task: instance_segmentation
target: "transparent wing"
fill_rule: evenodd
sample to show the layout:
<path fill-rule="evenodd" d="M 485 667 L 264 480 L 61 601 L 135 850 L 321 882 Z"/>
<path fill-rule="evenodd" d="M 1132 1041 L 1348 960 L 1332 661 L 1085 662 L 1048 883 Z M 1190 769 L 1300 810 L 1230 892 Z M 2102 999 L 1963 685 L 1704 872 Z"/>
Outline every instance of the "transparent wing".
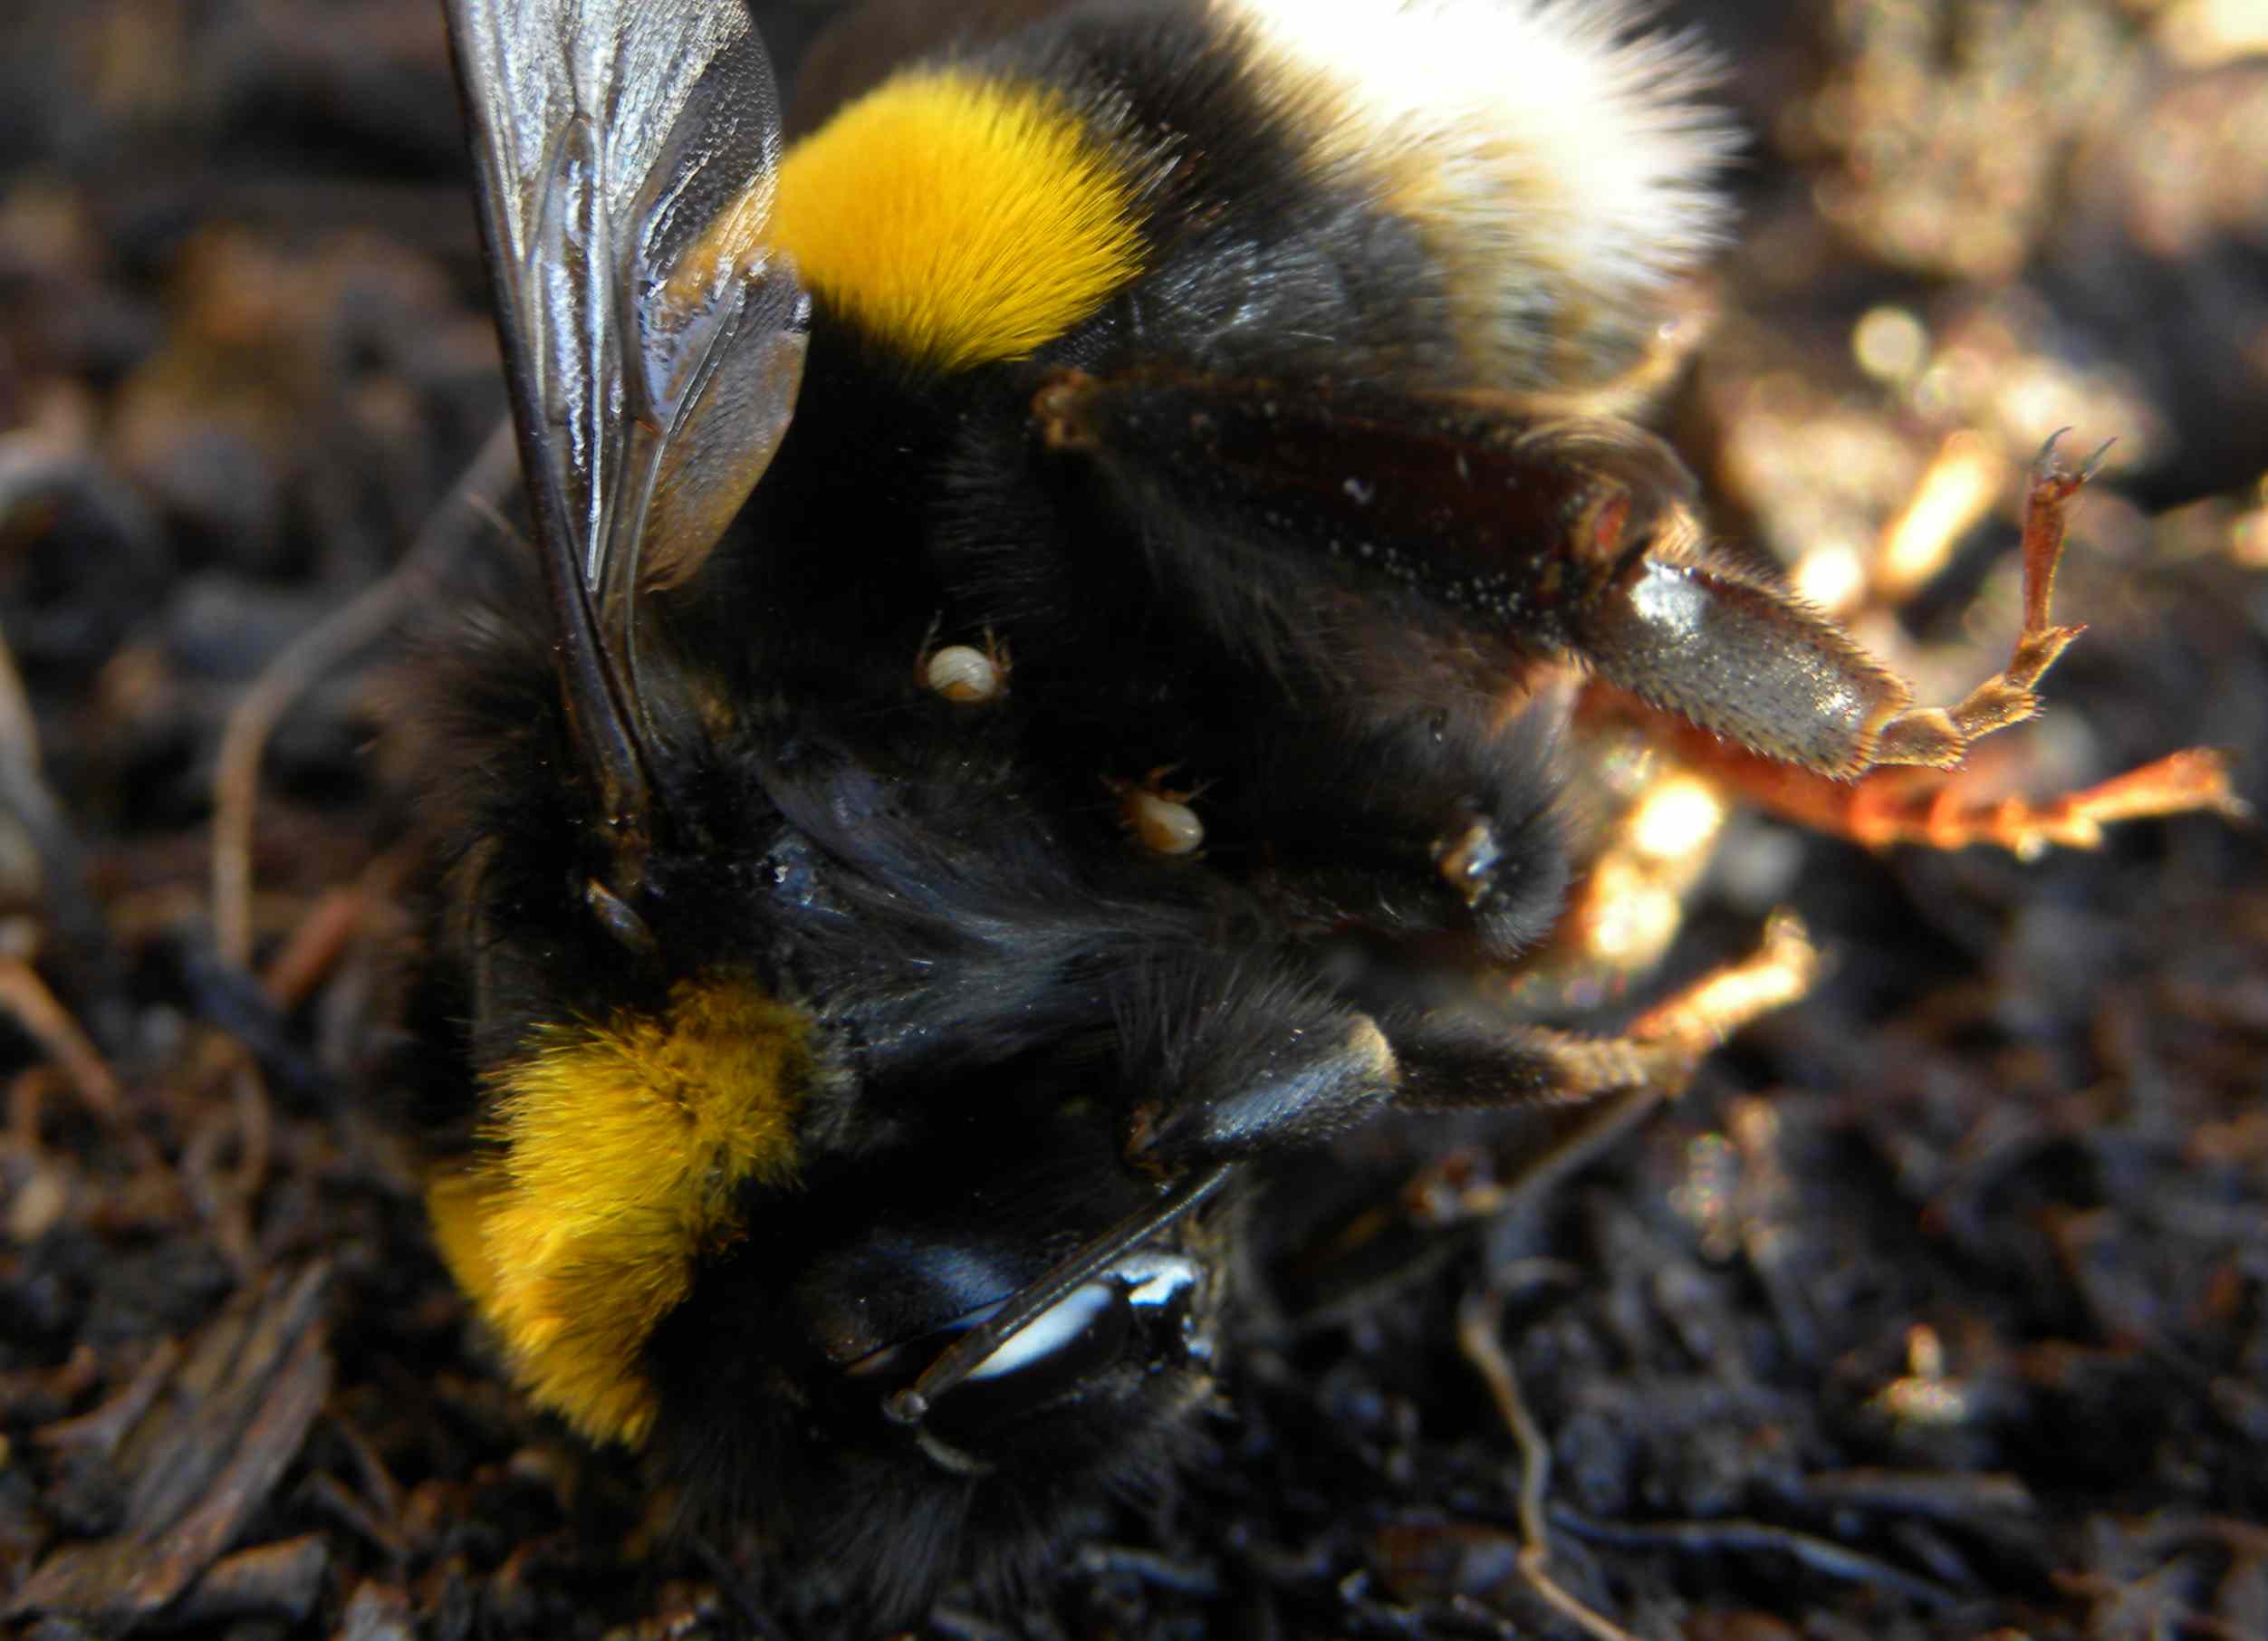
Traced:
<path fill-rule="evenodd" d="M 470 123 L 506 361 L 539 526 L 562 537 L 543 550 L 571 557 L 581 586 L 621 621 L 635 587 L 679 581 L 702 561 L 768 463 L 791 414 L 802 368 L 803 298 L 792 269 L 766 239 L 780 143 L 778 102 L 768 58 L 744 0 L 449 0 L 451 30 Z"/>

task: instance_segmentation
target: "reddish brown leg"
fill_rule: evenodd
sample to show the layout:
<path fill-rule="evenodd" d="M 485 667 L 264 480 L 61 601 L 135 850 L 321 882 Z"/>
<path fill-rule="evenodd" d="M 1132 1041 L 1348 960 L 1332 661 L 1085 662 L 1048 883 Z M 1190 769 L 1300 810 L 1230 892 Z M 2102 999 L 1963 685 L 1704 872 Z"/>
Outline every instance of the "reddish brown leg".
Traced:
<path fill-rule="evenodd" d="M 1402 1193 L 1403 1208 L 1423 1223 L 1439 1224 L 1500 1212 L 1591 1156 L 1658 1104 L 1681 1094 L 1698 1065 L 1730 1035 L 1763 1015 L 1799 1001 L 1809 992 L 1818 974 L 1819 955 L 1799 919 L 1784 912 L 1771 918 L 1756 953 L 1716 968 L 1644 1012 L 1619 1038 L 1584 1039 L 1539 1032 L 1527 1034 L 1522 1047 L 1533 1054 L 1548 1036 L 1562 1048 L 1562 1084 L 1548 1104 L 1596 1104 L 1587 1118 L 1530 1157 L 1508 1178 L 1473 1175 L 1470 1154 L 1455 1154 L 1413 1176 Z M 1347 1246 L 1377 1230 L 1381 1223 L 1373 1217 L 1350 1232 Z"/>
<path fill-rule="evenodd" d="M 2054 454 L 2059 433 L 2042 447 L 2033 470 L 2023 529 L 2024 620 L 2008 667 L 1951 709 L 1912 707 L 1897 713 L 1883 725 L 1870 759 L 1875 765 L 1912 765 L 1947 770 L 1959 764 L 1974 741 L 2036 715 L 2041 706 L 2034 689 L 2041 677 L 2084 628 L 2052 626 L 2050 617 L 2053 581 L 2065 542 L 2070 501 L 2098 469 L 2109 446 L 2107 442 L 2076 470 L 2066 468 Z"/>
<path fill-rule="evenodd" d="M 1867 762 L 1852 780 L 1762 756 L 1627 694 L 1595 682 L 1587 693 L 1584 711 L 1638 722 L 1655 744 L 1728 792 L 1813 830 L 1877 848 L 1903 843 L 1948 849 L 1987 844 L 2029 858 L 2051 847 L 2097 848 L 2107 824 L 2204 810 L 2238 816 L 2244 811 L 2230 789 L 2228 757 L 2209 748 L 2185 750 L 2090 787 L 2035 803 L 2015 796 L 1979 796 L 1975 780 L 1954 781 L 1946 773 L 1968 760 L 1977 740 L 2037 715 L 2036 684 L 2082 628 L 2056 626 L 2050 621 L 2053 582 L 2064 544 L 2070 501 L 2097 468 L 2107 445 L 2075 471 L 2061 465 L 2051 438 L 2034 465 L 2023 530 L 2023 620 L 2008 667 L 1953 708 L 1902 708 L 1885 722 Z"/>
<path fill-rule="evenodd" d="M 2193 747 L 2092 786 L 2036 803 L 2013 796 L 1993 799 L 1974 796 L 1965 783 L 1922 772 L 1887 772 L 1840 789 L 1826 782 L 1780 795 L 1807 800 L 1802 806 L 1764 799 L 1767 804 L 1809 826 L 1876 848 L 1906 842 L 1946 850 L 1990 844 L 2030 859 L 2051 847 L 2099 848 L 2105 825 L 2138 819 L 2207 810 L 2238 818 L 2245 810 L 2229 788 L 2227 757 L 2214 750 Z"/>
<path fill-rule="evenodd" d="M 2230 788 L 2228 754 L 2208 747 L 2183 750 L 2092 786 L 2034 802 L 2019 797 L 1979 794 L 1977 781 L 1935 770 L 1890 767 L 1847 782 L 1749 753 L 1627 696 L 1597 695 L 1585 707 L 1638 720 L 1653 744 L 1728 793 L 1809 829 L 1876 848 L 1911 843 L 1946 850 L 1985 844 L 2031 859 L 2051 847 L 2099 848 L 2106 826 L 2130 820 L 2205 811 L 2241 819 L 2247 811 Z"/>

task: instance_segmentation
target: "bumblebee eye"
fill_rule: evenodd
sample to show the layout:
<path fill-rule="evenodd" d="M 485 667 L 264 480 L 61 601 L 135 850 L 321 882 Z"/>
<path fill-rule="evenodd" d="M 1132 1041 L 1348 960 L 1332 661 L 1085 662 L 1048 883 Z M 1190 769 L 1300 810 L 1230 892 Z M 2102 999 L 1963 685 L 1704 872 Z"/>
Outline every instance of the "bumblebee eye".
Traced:
<path fill-rule="evenodd" d="M 1194 1322 L 1200 1269 L 1190 1260 L 1174 1255 L 1141 1253 L 1125 1259 L 1100 1276 L 1074 1289 L 1014 1333 L 957 1383 L 939 1396 L 924 1417 L 925 1444 L 934 1455 L 981 1454 L 1014 1425 L 1079 1396 L 1129 1364 L 1145 1374 L 1153 1364 L 1186 1358 L 1203 1361 L 1210 1349 Z M 954 1340 L 987 1320 L 1001 1308 L 998 1302 L 971 1310 L 945 1328 L 850 1364 L 846 1372 L 858 1378 L 902 1376 L 910 1378 Z"/>
<path fill-rule="evenodd" d="M 657 955 L 658 945 L 648 923 L 627 902 L 593 877 L 586 881 L 583 892 L 584 904 L 602 928 L 629 951 L 644 960 Z"/>
<path fill-rule="evenodd" d="M 1137 1320 L 1152 1320 L 1175 1308 L 1185 1310 L 1197 1279 L 1197 1268 L 1188 1260 L 1174 1256 L 1144 1255 L 1123 1262 L 1100 1280 L 1081 1285 L 1038 1316 L 972 1369 L 963 1386 L 946 1393 L 938 1406 L 949 1406 L 955 1394 L 970 1385 L 1041 1370 L 1057 1373 L 1069 1367 L 1081 1377 L 1116 1359 L 1127 1325 Z M 971 1327 L 989 1317 L 999 1307 L 991 1305 L 966 1320 Z"/>

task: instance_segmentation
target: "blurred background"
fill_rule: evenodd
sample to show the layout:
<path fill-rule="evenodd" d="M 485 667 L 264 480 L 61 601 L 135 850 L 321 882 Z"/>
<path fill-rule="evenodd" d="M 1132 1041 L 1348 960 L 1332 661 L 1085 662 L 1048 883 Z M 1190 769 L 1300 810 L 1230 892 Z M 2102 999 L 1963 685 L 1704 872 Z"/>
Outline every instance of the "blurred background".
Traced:
<path fill-rule="evenodd" d="M 12 0 L 0 18 L 0 1622 L 47 1641 L 136 1627 L 234 1636 L 741 1636 L 772 1623 L 761 1549 L 672 1541 L 632 1473 L 584 1454 L 501 1389 L 424 1241 L 410 1156 L 380 1114 L 399 1049 L 389 1009 L 412 859 L 388 721 L 410 617 L 447 600 L 446 570 L 392 575 L 504 409 L 437 7 L 399 0 Z M 1552 1574 L 1580 1604 L 1643 1636 L 2260 1636 L 2268 1630 L 2268 865 L 2255 828 L 2217 814 L 2137 822 L 2094 852 L 1865 850 L 1712 807 L 1706 826 L 1624 897 L 1621 945 L 1558 1001 L 1610 1027 L 1795 906 L 1831 957 L 1818 994 L 1733 1044 L 1688 1098 L 1542 1199 L 1480 1213 L 1499 1156 L 1486 1134 L 1380 1131 L 1309 1214 L 1255 1214 L 1256 1311 L 1191 1485 L 1102 1520 L 1011 1623 L 950 1598 L 932 1623 L 961 1635 L 1567 1635 L 1571 1622 L 1518 1567 L 1520 1447 L 1456 1327 L 1483 1298 L 1550 1457 Z M 1668 10 L 1715 42 L 1749 146 L 1729 177 L 1743 226 L 1693 306 L 1714 320 L 1657 418 L 1700 475 L 1715 524 L 1948 699 L 1999 667 L 2016 618 L 2013 546 L 2027 463 L 2059 427 L 2074 456 L 2117 440 L 2079 504 L 2057 613 L 2090 629 L 2048 680 L 2049 716 L 1994 746 L 1991 780 L 2039 798 L 2197 745 L 2231 750 L 2240 793 L 2268 790 L 2268 8 L 2255 0 L 1847 0 Z M 840 8 L 758 5 L 784 82 Z M 1390 1225 L 1351 1261 L 1317 1254 L 1360 1191 Z M 1599 802 L 1629 802 L 1664 771 L 1629 763 Z"/>

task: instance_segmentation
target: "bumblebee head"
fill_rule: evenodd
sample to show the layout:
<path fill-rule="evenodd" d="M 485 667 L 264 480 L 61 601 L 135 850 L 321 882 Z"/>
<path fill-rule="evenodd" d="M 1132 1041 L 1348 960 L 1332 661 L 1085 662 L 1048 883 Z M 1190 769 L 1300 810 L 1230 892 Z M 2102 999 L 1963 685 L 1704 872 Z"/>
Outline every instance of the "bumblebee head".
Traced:
<path fill-rule="evenodd" d="M 533 1397 L 589 1437 L 643 1449 L 715 1525 L 765 1522 L 801 1543 L 887 1540 L 909 1591 L 931 1585 L 966 1523 L 988 1545 L 1030 1533 L 1034 1499 L 1091 1508 L 1097 1481 L 1161 1479 L 1191 1440 L 1185 1415 L 1211 1394 L 1222 1284 L 1212 1225 L 1184 1222 L 1118 1252 L 1043 1308 L 908 1425 L 885 1410 L 943 1354 L 1050 1272 L 1156 1200 L 1157 1185 L 1126 1160 L 1126 1102 L 1144 1081 L 1108 1012 L 1065 986 L 1046 949 L 986 938 L 1004 907 L 1092 899 L 1068 861 L 969 759 L 971 741 L 915 714 L 901 747 L 841 744 L 814 706 L 722 696 L 676 649 L 657 647 L 645 664 L 668 782 L 629 941 L 591 885 L 607 862 L 595 790 L 555 776 L 573 744 L 540 646 L 505 631 L 451 677 L 447 692 L 482 728 L 452 762 L 463 840 L 445 897 L 477 1089 L 476 1130 L 428 1193 L 442 1252 Z"/>
<path fill-rule="evenodd" d="M 1225 1297 L 1219 1221 L 1184 1224 L 1122 1253 L 1052 1303 L 909 1425 L 885 1411 L 937 1358 L 1075 1249 L 1143 1206 L 1150 1191 L 1126 1168 L 1118 1135 L 1101 1113 L 1062 1101 L 1060 1080 L 1007 1071 L 924 1090 L 966 1118 L 892 1128 L 892 1112 L 870 1090 L 860 1115 L 874 1145 L 855 1159 L 812 1168 L 793 1195 L 749 1192 L 743 1236 L 698 1261 L 686 1301 L 658 1327 L 643 1355 L 660 1410 L 649 1444 L 659 1473 L 679 1481 L 699 1522 L 721 1531 L 754 1524 L 821 1564 L 878 1569 L 882 1588 L 820 1590 L 817 1598 L 876 1613 L 904 1610 L 975 1541 L 988 1548 L 978 1576 L 1011 1583 L 1033 1570 L 1058 1531 L 1094 1520 L 1103 1495 L 1162 1491 L 1206 1437 L 1187 1415 L 1215 1395 L 1216 1325 Z"/>
<path fill-rule="evenodd" d="M 1149 1199 L 1150 1188 L 1126 1166 L 1114 1123 L 1009 1071 L 986 1072 L 979 1089 L 933 1090 L 967 1114 L 966 1120 L 908 1128 L 902 1146 L 888 1138 L 889 1113 L 870 1090 L 861 1118 L 886 1131 L 879 1147 L 813 1173 L 791 1201 L 766 1195 L 747 1201 L 747 1234 L 701 1264 L 694 1300 L 671 1327 L 710 1344 L 731 1336 L 785 1368 L 786 1400 L 840 1439 L 878 1453 L 920 1454 L 927 1466 L 954 1477 L 1095 1458 L 1147 1421 L 1151 1406 L 1181 1407 L 1209 1381 L 1216 1287 L 1206 1235 L 1183 1227 L 1120 1252 L 1020 1328 L 909 1426 L 888 1416 L 885 1406 L 957 1339 Z M 658 1374 L 671 1379 L 668 1333 L 657 1337 Z M 688 1383 L 696 1402 L 712 1398 Z"/>

